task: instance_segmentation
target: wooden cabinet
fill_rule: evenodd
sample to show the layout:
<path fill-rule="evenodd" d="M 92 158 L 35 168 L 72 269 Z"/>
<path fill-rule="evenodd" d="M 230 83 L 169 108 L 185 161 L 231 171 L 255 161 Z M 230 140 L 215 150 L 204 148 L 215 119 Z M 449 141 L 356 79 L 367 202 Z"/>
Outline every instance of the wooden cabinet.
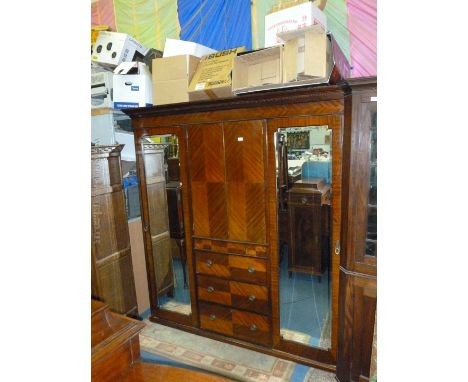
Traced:
<path fill-rule="evenodd" d="M 293 187 L 288 192 L 288 197 L 289 219 L 291 226 L 290 234 L 291 233 L 289 257 L 289 271 L 296 271 L 309 273 L 321 277 L 326 265 L 327 254 L 329 250 L 329 238 L 328 219 L 330 199 L 330 186 L 325 184 L 323 178 L 305 178 L 294 183 Z"/>
<path fill-rule="evenodd" d="M 343 163 L 343 192 L 340 283 L 340 309 L 337 378 L 340 382 L 369 380 L 369 376 L 377 299 L 377 249 L 377 233 L 376 229 L 377 207 L 377 154 L 376 150 L 377 136 L 377 103 L 372 99 L 378 95 L 376 79 L 362 79 L 348 82 L 350 86 L 347 101 L 343 147 L 343 153 L 349 160 Z"/>
<path fill-rule="evenodd" d="M 192 314 L 187 317 L 158 309 L 157 300 L 161 287 L 152 280 L 155 271 L 150 245 L 146 245 L 146 252 L 151 300 L 151 320 L 252 349 L 332 371 L 337 363 L 340 273 L 339 268 L 343 260 L 338 252 L 333 256 L 330 242 L 335 248 L 342 240 L 342 164 L 346 163 L 351 152 L 343 150 L 344 137 L 343 132 L 346 110 L 353 96 L 349 85 L 325 86 L 246 95 L 229 99 L 178 104 L 125 110 L 132 119 L 136 148 L 140 147 L 145 137 L 168 134 L 177 136 L 184 232 Z M 280 335 L 279 292 L 280 246 L 279 233 L 283 223 L 294 226 L 293 235 L 285 240 L 294 242 L 296 250 L 291 261 L 294 267 L 319 275 L 324 268 L 323 252 L 327 252 L 328 277 L 334 280 L 329 290 L 331 313 L 331 339 L 328 348 L 306 346 L 286 340 Z M 319 182 L 308 184 L 306 180 L 295 179 L 296 186 L 288 184 L 287 171 L 281 171 L 286 192 L 278 196 L 276 133 L 285 128 L 326 126 L 332 133 L 329 144 L 333 152 L 332 190 Z M 150 225 L 155 196 L 146 191 L 153 180 L 143 166 L 144 156 L 141 152 L 137 157 L 141 195 L 143 225 Z M 300 237 L 311 233 L 314 238 L 310 249 Z M 146 243 L 151 241 L 152 230 L 145 233 Z M 157 224 L 163 224 L 166 218 L 161 218 Z M 290 212 L 284 204 L 292 205 Z"/>
<path fill-rule="evenodd" d="M 91 211 L 92 233 L 91 261 L 92 269 L 92 296 L 106 302 L 112 310 L 118 313 L 132 315 L 138 314 L 129 235 L 121 169 L 120 155 L 123 145 L 113 145 L 109 146 L 91 146 Z"/>

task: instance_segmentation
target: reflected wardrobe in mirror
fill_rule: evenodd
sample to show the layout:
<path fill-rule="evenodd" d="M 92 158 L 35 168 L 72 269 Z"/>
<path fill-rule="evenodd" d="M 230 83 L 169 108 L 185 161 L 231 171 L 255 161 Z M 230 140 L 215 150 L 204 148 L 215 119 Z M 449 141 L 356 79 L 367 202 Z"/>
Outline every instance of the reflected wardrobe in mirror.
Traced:
<path fill-rule="evenodd" d="M 277 172 L 279 261 L 280 267 L 279 282 L 280 314 L 280 333 L 284 340 L 296 342 L 305 345 L 327 349 L 331 347 L 331 326 L 330 227 L 332 168 L 331 163 L 331 130 L 327 126 L 283 127 L 276 134 L 276 154 Z"/>
<path fill-rule="evenodd" d="M 167 310 L 185 315 L 191 314 L 191 306 L 187 272 L 186 255 L 182 206 L 182 183 L 179 176 L 178 140 L 176 135 L 169 134 L 167 135 L 158 135 L 142 138 L 142 150 L 146 183 L 149 214 L 149 228 L 151 235 L 152 255 L 154 275 L 154 284 L 157 290 L 157 305 L 159 309 Z"/>

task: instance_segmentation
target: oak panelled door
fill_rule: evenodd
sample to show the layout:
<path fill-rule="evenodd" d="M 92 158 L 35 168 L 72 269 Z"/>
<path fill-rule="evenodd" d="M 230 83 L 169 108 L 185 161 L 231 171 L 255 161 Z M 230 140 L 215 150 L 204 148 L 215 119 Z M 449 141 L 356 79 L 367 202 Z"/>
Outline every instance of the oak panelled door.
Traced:
<path fill-rule="evenodd" d="M 312 116 L 308 117 L 268 119 L 268 193 L 269 211 L 277 211 L 269 216 L 269 234 L 272 287 L 272 314 L 273 346 L 278 349 L 325 363 L 334 363 L 336 359 L 338 318 L 339 248 L 341 211 L 341 175 L 342 125 L 340 116 Z"/>

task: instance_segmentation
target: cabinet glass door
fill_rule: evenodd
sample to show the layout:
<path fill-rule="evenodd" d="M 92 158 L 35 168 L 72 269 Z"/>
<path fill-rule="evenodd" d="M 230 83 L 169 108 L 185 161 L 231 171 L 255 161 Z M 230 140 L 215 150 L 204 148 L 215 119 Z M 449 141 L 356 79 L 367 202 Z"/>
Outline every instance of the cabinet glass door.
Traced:
<path fill-rule="evenodd" d="M 366 244 L 365 255 L 370 256 L 377 257 L 377 111 L 371 111 L 370 138 L 370 147 L 369 174 L 370 172 L 369 181 L 369 192 L 368 196 L 367 219 Z"/>

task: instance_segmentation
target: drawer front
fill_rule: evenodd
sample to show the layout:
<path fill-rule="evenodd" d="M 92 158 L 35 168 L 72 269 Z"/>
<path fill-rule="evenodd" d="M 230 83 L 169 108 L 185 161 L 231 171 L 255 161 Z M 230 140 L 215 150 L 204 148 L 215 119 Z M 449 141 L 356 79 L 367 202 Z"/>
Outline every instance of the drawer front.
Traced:
<path fill-rule="evenodd" d="M 234 281 L 230 281 L 230 289 L 232 306 L 238 308 L 269 315 L 270 313 L 268 288 L 263 286 L 248 284 Z"/>
<path fill-rule="evenodd" d="M 261 284 L 266 285 L 267 281 L 267 261 L 262 259 L 244 256 L 228 255 L 206 252 L 196 251 L 196 273 L 201 274 L 220 277 L 220 278 L 231 279 L 237 281 L 243 281 L 256 284 Z"/>
<path fill-rule="evenodd" d="M 266 286 L 267 280 L 267 262 L 264 260 L 256 258 L 236 256 L 229 256 L 229 266 L 232 279 L 238 281 L 244 281 L 254 283 L 260 283 Z"/>
<path fill-rule="evenodd" d="M 229 281 L 213 277 L 207 276 L 197 275 L 197 283 L 198 297 L 200 300 L 212 302 L 230 306 L 232 305 Z"/>
<path fill-rule="evenodd" d="M 321 205 L 322 197 L 321 192 L 316 192 L 318 193 L 302 194 L 298 194 L 290 193 L 289 196 L 289 202 L 290 204 L 301 205 Z"/>
<path fill-rule="evenodd" d="M 231 276 L 229 265 L 229 259 L 226 255 L 218 254 L 207 252 L 199 252 L 195 252 L 196 258 L 196 272 L 200 274 L 212 275 L 224 278 L 230 278 Z"/>
<path fill-rule="evenodd" d="M 244 340 L 248 342 L 255 343 L 267 346 L 271 346 L 271 339 L 269 317 L 253 313 L 245 312 L 221 306 L 201 302 L 199 303 L 200 321 L 200 328 Z"/>
<path fill-rule="evenodd" d="M 221 304 L 269 315 L 270 313 L 268 288 L 263 286 L 256 285 L 226 280 L 208 276 L 197 275 L 197 282 L 198 300 Z"/>
<path fill-rule="evenodd" d="M 202 303 L 200 301 L 199 305 L 200 319 L 200 328 L 223 334 L 230 336 L 233 336 L 233 329 L 231 309 L 219 306 Z"/>
<path fill-rule="evenodd" d="M 233 309 L 232 312 L 233 336 L 247 341 L 269 346 L 271 343 L 271 339 L 269 319 L 267 316 L 258 315 L 258 314 L 240 311 Z"/>

